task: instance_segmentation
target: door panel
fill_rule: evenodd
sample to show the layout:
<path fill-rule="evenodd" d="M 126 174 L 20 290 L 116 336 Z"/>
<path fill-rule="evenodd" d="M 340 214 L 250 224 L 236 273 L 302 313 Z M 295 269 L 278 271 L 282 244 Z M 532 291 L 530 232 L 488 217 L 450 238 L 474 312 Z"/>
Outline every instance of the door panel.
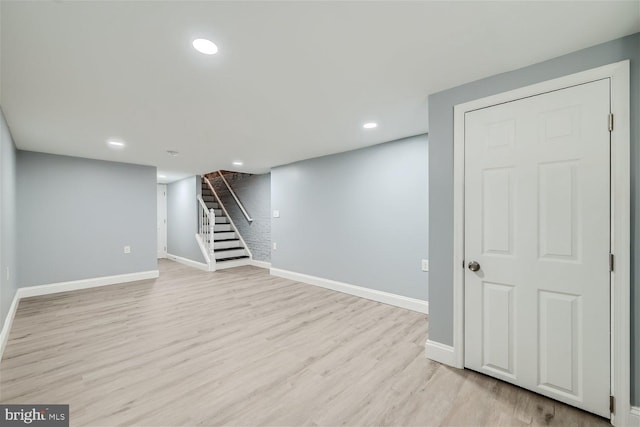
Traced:
<path fill-rule="evenodd" d="M 488 369 L 513 377 L 514 373 L 514 344 L 513 317 L 514 287 L 509 285 L 483 282 L 483 310 L 484 314 L 483 333 L 484 337 L 483 360 L 482 364 Z"/>
<path fill-rule="evenodd" d="M 465 366 L 604 416 L 609 417 L 608 397 L 610 393 L 609 292 L 610 275 L 608 261 L 610 246 L 610 153 L 607 120 L 609 112 L 609 80 L 605 79 L 470 112 L 465 115 L 465 261 L 478 261 L 481 267 L 477 272 L 465 268 Z"/>
<path fill-rule="evenodd" d="M 579 398 L 581 373 L 579 345 L 582 340 L 581 307 L 581 296 L 544 291 L 540 291 L 538 304 L 539 310 L 539 341 L 540 385 L 549 389 L 569 394 L 575 398 Z"/>
<path fill-rule="evenodd" d="M 576 189 L 576 173 L 577 165 L 575 161 L 564 161 L 539 165 L 538 174 L 538 197 L 539 233 L 538 238 L 541 258 L 560 260 L 576 260 L 578 246 L 576 230 L 580 228 L 578 224 L 579 217 L 576 204 L 577 200 Z"/>
<path fill-rule="evenodd" d="M 513 245 L 512 239 L 513 235 L 512 225 L 513 207 L 513 200 L 511 180 L 511 168 L 500 168 L 498 169 L 491 169 L 483 171 L 483 203 L 482 207 L 483 227 L 482 233 L 483 245 L 483 253 L 510 255 Z"/>

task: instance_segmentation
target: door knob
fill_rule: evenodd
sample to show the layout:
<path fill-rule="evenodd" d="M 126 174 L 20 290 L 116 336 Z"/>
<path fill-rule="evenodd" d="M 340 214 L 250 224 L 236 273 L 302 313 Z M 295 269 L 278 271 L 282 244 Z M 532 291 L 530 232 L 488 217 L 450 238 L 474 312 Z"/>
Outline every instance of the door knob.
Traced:
<path fill-rule="evenodd" d="M 480 265 L 477 261 L 473 261 L 468 264 L 469 271 L 470 270 L 474 272 L 480 270 Z"/>

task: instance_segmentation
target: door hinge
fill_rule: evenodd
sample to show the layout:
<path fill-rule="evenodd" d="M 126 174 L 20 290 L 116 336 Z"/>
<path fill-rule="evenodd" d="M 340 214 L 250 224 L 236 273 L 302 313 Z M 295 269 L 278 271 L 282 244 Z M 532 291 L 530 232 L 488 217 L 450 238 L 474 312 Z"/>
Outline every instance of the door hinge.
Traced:
<path fill-rule="evenodd" d="M 614 254 L 609 253 L 609 264 L 610 272 L 613 272 L 614 270 Z"/>
<path fill-rule="evenodd" d="M 614 127 L 614 116 L 611 112 L 608 117 L 608 128 L 610 132 L 613 131 Z"/>
<path fill-rule="evenodd" d="M 610 396 L 609 401 L 609 405 L 610 413 L 615 413 L 615 400 L 614 396 Z"/>

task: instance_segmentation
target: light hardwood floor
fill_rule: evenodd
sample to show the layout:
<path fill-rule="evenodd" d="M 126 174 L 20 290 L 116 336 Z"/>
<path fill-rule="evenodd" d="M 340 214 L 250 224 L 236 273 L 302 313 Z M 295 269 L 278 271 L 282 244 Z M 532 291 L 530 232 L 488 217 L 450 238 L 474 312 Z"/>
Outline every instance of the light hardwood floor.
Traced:
<path fill-rule="evenodd" d="M 32 298 L 21 301 L 0 367 L 0 402 L 5 403 L 70 403 L 71 425 L 235 425 L 509 425 L 608 425 L 603 419 L 474 372 L 452 369 L 428 360 L 423 356 L 428 324 L 425 315 L 269 275 L 267 270 L 245 267 L 208 273 L 163 260 L 159 279 Z"/>

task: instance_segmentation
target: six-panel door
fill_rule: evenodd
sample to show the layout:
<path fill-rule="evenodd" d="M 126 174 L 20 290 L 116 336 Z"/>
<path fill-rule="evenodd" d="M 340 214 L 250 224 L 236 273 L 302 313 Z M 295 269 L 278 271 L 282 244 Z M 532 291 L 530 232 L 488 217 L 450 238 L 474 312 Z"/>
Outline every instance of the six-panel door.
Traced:
<path fill-rule="evenodd" d="M 608 399 L 610 392 L 609 290 L 610 212 L 609 80 L 605 79 L 466 113 L 465 119 L 465 262 L 477 261 L 481 267 L 476 273 L 465 267 L 465 366 L 606 417 L 609 413 Z"/>

